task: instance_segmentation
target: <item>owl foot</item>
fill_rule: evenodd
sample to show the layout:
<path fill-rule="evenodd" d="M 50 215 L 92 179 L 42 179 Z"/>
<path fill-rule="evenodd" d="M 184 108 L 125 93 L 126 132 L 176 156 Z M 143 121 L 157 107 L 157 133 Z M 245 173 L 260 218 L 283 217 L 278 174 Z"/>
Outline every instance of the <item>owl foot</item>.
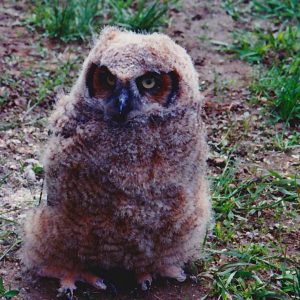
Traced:
<path fill-rule="evenodd" d="M 86 272 L 82 272 L 79 277 L 81 281 L 83 281 L 93 286 L 98 289 L 103 289 L 104 291 L 107 287 L 104 283 L 103 279 L 102 279 L 91 274 Z"/>
<path fill-rule="evenodd" d="M 175 279 L 180 282 L 182 282 L 186 280 L 186 275 L 182 268 L 175 266 L 168 266 L 160 270 L 160 272 L 159 272 L 162 277 L 167 277 Z"/>
<path fill-rule="evenodd" d="M 71 277 L 67 276 L 62 279 L 61 279 L 60 283 L 61 285 L 59 289 L 58 288 L 59 296 L 66 296 L 68 300 L 71 299 L 69 300 L 73 299 L 73 295 L 74 291 L 76 288 L 75 283 L 75 279 Z"/>
<path fill-rule="evenodd" d="M 98 289 L 102 289 L 104 290 L 107 288 L 102 279 L 90 273 L 83 271 L 77 270 L 72 272 L 63 270 L 60 268 L 49 267 L 47 268 L 43 268 L 39 273 L 40 276 L 47 277 L 51 277 L 60 279 L 61 286 L 58 290 L 60 294 L 67 295 L 68 299 L 72 299 L 74 290 L 76 289 L 75 282 L 78 281 L 82 281 L 87 283 L 93 286 Z"/>
<path fill-rule="evenodd" d="M 152 282 L 152 276 L 150 274 L 146 273 L 141 273 L 143 274 L 138 275 L 137 280 L 138 283 L 141 287 L 142 291 L 146 291 L 150 289 Z"/>

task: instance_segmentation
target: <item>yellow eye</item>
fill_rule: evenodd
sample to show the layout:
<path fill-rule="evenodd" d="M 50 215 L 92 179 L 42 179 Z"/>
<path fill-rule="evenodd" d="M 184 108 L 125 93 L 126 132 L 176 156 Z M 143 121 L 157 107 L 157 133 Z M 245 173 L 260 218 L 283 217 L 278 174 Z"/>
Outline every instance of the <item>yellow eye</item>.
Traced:
<path fill-rule="evenodd" d="M 144 79 L 143 79 L 141 83 L 144 88 L 147 89 L 152 89 L 155 85 L 156 84 L 155 79 L 154 77 L 148 77 Z"/>
<path fill-rule="evenodd" d="M 106 80 L 108 85 L 113 86 L 115 85 L 116 80 L 114 76 L 110 74 L 108 74 Z"/>

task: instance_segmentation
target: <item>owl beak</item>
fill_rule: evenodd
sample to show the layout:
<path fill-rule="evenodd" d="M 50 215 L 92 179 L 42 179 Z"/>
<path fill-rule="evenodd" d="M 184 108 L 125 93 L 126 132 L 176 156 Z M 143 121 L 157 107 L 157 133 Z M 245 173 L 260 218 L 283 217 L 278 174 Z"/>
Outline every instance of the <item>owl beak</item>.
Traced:
<path fill-rule="evenodd" d="M 126 113 L 126 110 L 129 110 L 125 108 L 129 107 L 128 106 L 129 93 L 128 93 L 127 89 L 122 89 L 119 96 L 118 101 L 118 105 L 117 103 L 118 107 L 119 113 L 120 114 Z"/>
<path fill-rule="evenodd" d="M 130 98 L 130 94 L 128 88 L 124 87 L 122 87 L 114 99 L 112 105 L 113 105 L 110 109 L 110 114 L 112 119 L 117 122 L 120 123 L 124 123 L 127 119 L 127 117 L 129 113 L 132 109 L 132 104 Z"/>

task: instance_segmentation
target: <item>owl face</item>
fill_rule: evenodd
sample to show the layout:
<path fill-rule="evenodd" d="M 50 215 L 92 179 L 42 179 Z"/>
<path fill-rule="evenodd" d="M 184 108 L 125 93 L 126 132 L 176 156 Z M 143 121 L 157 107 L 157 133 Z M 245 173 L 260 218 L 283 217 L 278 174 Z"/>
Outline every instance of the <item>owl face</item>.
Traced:
<path fill-rule="evenodd" d="M 175 71 L 165 72 L 156 72 L 152 71 L 146 72 L 142 75 L 133 78 L 125 79 L 118 78 L 118 76 L 113 74 L 107 66 L 103 65 L 98 65 L 93 63 L 90 67 L 89 71 L 87 74 L 87 84 L 89 95 L 95 101 L 100 101 L 104 110 L 105 115 L 110 119 L 117 122 L 122 123 L 126 122 L 130 113 L 135 111 L 141 111 L 146 105 L 156 104 L 164 107 L 168 107 L 176 102 L 176 97 L 178 94 L 178 76 Z"/>
<path fill-rule="evenodd" d="M 90 111 L 103 113 L 105 120 L 112 120 L 121 124 L 136 119 L 146 121 L 155 114 L 160 116 L 178 106 L 189 106 L 195 103 L 201 104 L 202 99 L 198 87 L 198 77 L 192 63 L 191 59 L 184 49 L 172 41 L 168 36 L 161 34 L 139 34 L 122 30 L 112 27 L 108 27 L 103 30 L 90 53 L 84 63 L 81 74 L 71 93 L 75 103 L 82 104 Z"/>

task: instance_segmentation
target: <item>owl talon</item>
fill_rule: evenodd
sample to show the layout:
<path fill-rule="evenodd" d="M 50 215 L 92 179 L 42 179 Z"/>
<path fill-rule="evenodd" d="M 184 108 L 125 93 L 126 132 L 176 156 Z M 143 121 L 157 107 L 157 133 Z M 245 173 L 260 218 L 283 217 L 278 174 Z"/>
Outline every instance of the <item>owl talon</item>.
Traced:
<path fill-rule="evenodd" d="M 95 281 L 95 283 L 93 284 L 97 289 L 101 289 L 105 290 L 107 287 L 104 283 L 103 279 L 99 278 L 98 277 Z"/>
<path fill-rule="evenodd" d="M 142 291 L 146 291 L 150 289 L 151 285 L 151 281 L 147 280 L 146 280 L 142 283 L 141 284 L 141 289 Z"/>
<path fill-rule="evenodd" d="M 66 296 L 68 300 L 72 300 L 73 298 L 74 291 L 76 288 L 77 287 L 73 284 L 68 284 L 70 285 L 64 285 L 59 288 L 58 291 L 59 292 L 58 297 L 65 296 Z"/>
<path fill-rule="evenodd" d="M 92 274 L 88 272 L 81 272 L 79 275 L 80 280 L 92 285 L 93 286 L 98 289 L 100 289 L 105 290 L 107 287 L 104 282 L 102 278 L 97 277 Z"/>
<path fill-rule="evenodd" d="M 180 274 L 176 279 L 178 280 L 176 281 L 183 282 L 185 281 L 187 277 L 184 271 L 182 269 Z"/>
<path fill-rule="evenodd" d="M 160 271 L 160 275 L 164 277 L 167 277 L 175 279 L 180 282 L 184 282 L 186 279 L 186 275 L 182 268 L 175 266 L 169 266 Z"/>
<path fill-rule="evenodd" d="M 152 282 L 152 278 L 150 274 L 140 274 L 142 275 L 138 276 L 138 282 L 141 287 L 142 292 L 143 291 L 146 291 L 150 289 Z"/>

